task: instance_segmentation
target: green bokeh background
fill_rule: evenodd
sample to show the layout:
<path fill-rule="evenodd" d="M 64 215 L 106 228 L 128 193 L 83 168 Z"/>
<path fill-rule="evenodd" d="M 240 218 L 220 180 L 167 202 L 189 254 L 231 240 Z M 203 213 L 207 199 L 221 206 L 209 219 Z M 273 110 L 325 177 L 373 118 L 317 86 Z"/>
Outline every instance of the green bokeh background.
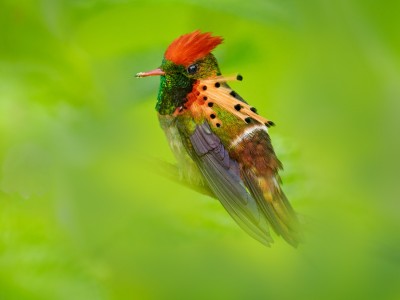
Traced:
<path fill-rule="evenodd" d="M 399 147 L 400 91 L 400 1 L 315 1 L 273 0 L 221 1 L 37 0 L 0 0 L 0 299 L 400 299 Z M 154 108 L 158 78 L 134 79 L 134 73 L 158 67 L 166 47 L 176 36 L 195 30 L 212 31 L 226 40 L 215 52 L 223 74 L 242 73 L 245 81 L 231 85 L 264 115 L 278 124 L 270 132 L 277 152 L 286 169 L 282 174 L 285 191 L 306 225 L 306 243 L 296 250 L 277 237 L 273 248 L 266 248 L 246 235 L 230 218 L 218 202 L 170 180 L 159 164 L 173 159 L 157 120 Z"/>

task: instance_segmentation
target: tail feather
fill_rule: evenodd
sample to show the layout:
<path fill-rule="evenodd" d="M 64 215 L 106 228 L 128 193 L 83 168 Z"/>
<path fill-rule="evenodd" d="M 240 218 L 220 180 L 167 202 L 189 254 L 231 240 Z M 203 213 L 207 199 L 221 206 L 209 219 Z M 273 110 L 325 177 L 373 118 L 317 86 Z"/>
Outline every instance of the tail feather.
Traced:
<path fill-rule="evenodd" d="M 256 201 L 261 210 L 266 217 L 274 231 L 285 239 L 290 244 L 296 248 L 301 241 L 301 237 L 299 223 L 297 216 L 285 195 L 277 183 L 275 175 L 271 177 L 258 177 L 250 171 L 242 169 L 241 174 L 244 181 L 250 192 Z"/>

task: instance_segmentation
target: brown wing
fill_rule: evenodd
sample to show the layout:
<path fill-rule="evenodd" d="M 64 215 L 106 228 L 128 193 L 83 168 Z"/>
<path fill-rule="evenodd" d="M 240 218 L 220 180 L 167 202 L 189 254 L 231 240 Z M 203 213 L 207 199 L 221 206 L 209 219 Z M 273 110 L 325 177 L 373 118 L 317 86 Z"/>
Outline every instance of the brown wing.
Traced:
<path fill-rule="evenodd" d="M 232 157 L 239 162 L 240 170 L 240 174 L 246 186 L 262 211 L 271 226 L 277 234 L 282 236 L 289 243 L 296 247 L 300 240 L 299 228 L 296 214 L 287 199 L 280 186 L 281 181 L 278 172 L 282 167 L 274 152 L 269 136 L 266 130 L 255 130 L 243 138 L 230 152 Z"/>

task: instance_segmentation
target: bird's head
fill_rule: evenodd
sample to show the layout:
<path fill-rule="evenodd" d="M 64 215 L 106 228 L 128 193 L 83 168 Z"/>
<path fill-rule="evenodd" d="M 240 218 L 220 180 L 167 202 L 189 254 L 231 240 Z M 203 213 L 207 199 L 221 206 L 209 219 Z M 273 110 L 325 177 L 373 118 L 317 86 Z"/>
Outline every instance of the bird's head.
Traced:
<path fill-rule="evenodd" d="M 147 72 L 141 72 L 136 74 L 137 77 L 157 76 L 161 76 L 160 86 L 156 108 L 160 114 L 172 114 L 177 107 L 181 106 L 187 101 L 186 97 L 192 90 L 194 84 L 199 80 L 219 75 L 220 73 L 217 62 L 211 51 L 222 42 L 222 38 L 218 36 L 214 37 L 209 33 L 202 33 L 198 30 L 191 33 L 180 36 L 170 44 L 165 53 L 161 66 L 154 70 Z"/>

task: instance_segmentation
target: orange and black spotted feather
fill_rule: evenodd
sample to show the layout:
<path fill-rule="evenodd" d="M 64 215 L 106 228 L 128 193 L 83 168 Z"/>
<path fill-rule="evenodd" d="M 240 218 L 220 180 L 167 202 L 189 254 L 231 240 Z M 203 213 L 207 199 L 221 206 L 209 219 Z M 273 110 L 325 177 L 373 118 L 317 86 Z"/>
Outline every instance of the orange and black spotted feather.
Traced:
<path fill-rule="evenodd" d="M 252 236 L 267 245 L 273 241 L 268 230 L 268 224 L 279 235 L 294 246 L 298 245 L 300 238 L 297 217 L 280 187 L 280 179 L 278 172 L 282 167 L 274 152 L 267 129 L 273 123 L 257 114 L 256 110 L 250 106 L 226 84 L 227 80 L 237 79 L 237 77 L 216 77 L 200 81 L 193 87 L 193 92 L 189 95 L 188 108 L 194 119 L 204 119 L 208 121 L 198 125 L 190 138 L 190 144 L 187 148 L 200 170 L 210 188 L 236 222 Z M 229 142 L 223 141 L 216 135 L 217 130 L 233 130 L 234 125 L 219 119 L 215 106 L 228 111 L 242 123 L 242 129 L 236 139 Z"/>

